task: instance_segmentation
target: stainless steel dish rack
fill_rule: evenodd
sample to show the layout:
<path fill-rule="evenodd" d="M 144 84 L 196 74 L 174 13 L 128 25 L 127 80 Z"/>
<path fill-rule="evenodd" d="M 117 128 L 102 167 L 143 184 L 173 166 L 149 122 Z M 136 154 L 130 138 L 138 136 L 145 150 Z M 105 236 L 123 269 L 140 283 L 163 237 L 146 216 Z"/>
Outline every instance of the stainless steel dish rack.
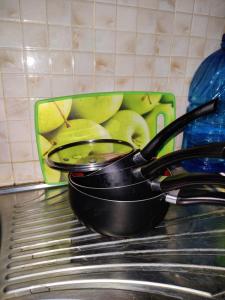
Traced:
<path fill-rule="evenodd" d="M 165 222 L 144 236 L 126 239 L 115 239 L 102 236 L 89 230 L 76 219 L 69 205 L 66 187 L 61 187 L 10 194 L 0 196 L 1 238 L 0 275 L 0 299 L 24 300 L 51 299 L 120 299 L 140 299 L 144 300 L 151 299 L 157 300 L 162 299 L 225 299 L 225 207 L 207 206 L 171 207 L 166 217 Z"/>

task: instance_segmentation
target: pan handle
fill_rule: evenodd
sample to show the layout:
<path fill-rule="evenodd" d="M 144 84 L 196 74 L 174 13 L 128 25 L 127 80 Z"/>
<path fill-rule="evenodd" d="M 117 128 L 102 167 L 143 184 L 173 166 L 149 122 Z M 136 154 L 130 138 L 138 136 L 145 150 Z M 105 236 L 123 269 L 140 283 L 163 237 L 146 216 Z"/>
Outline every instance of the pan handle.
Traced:
<path fill-rule="evenodd" d="M 161 177 L 157 180 L 155 180 L 151 181 L 151 186 L 153 191 L 168 192 L 174 190 L 175 190 L 186 187 L 192 188 L 201 186 L 206 185 L 214 185 L 223 186 L 225 189 L 225 175 L 219 174 L 215 174 L 209 173 L 211 174 L 203 173 L 195 173 L 191 174 L 182 174 L 171 176 L 165 177 Z"/>
<path fill-rule="evenodd" d="M 166 194 L 165 199 L 166 202 L 173 204 L 183 205 L 202 204 L 221 205 L 225 205 L 225 192 L 213 191 L 209 191 L 202 189 L 196 189 L 192 188 L 194 189 L 188 189 L 188 193 L 187 194 L 185 189 L 181 189 L 175 190 Z"/>
<path fill-rule="evenodd" d="M 135 163 L 143 163 L 150 160 L 157 155 L 159 151 L 164 145 L 168 141 L 178 134 L 183 131 L 184 127 L 192 121 L 202 116 L 206 115 L 215 111 L 217 107 L 218 103 L 218 98 L 210 101 L 185 114 L 174 121 L 167 126 L 156 135 L 141 151 L 134 155 L 133 159 Z"/>
<path fill-rule="evenodd" d="M 165 169 L 184 160 L 187 160 L 195 158 L 218 158 L 225 159 L 225 142 L 220 143 L 213 143 L 206 145 L 191 148 L 182 150 L 178 150 L 163 156 L 160 158 L 153 161 L 148 164 L 138 168 L 134 169 L 134 173 L 135 177 L 144 179 L 148 178 L 151 179 L 157 177 L 157 175 L 162 173 Z"/>

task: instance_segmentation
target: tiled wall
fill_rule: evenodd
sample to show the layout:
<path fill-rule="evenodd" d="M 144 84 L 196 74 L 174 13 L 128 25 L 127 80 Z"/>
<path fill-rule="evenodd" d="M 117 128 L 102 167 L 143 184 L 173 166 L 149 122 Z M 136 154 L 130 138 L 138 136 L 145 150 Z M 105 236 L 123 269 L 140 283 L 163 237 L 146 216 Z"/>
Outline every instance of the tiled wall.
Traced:
<path fill-rule="evenodd" d="M 83 92 L 121 90 L 158 90 L 174 92 L 177 98 L 177 116 L 185 111 L 188 87 L 191 78 L 196 68 L 207 55 L 219 47 L 225 23 L 225 0 L 104 0 L 100 1 L 74 0 L 0 0 L 0 186 L 40 181 L 42 180 L 37 154 L 34 135 L 33 114 L 33 105 L 37 99 Z"/>

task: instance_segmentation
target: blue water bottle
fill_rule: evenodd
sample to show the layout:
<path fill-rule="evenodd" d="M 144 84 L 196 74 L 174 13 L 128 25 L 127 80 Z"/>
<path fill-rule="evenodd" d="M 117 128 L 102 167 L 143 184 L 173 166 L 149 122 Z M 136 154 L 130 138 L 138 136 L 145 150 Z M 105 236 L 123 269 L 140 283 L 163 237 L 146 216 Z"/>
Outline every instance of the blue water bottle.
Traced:
<path fill-rule="evenodd" d="M 188 148 L 209 143 L 225 141 L 225 33 L 222 38 L 221 49 L 208 56 L 201 64 L 195 73 L 190 86 L 188 98 L 189 103 L 188 110 L 189 111 L 206 102 L 212 99 L 219 98 L 219 104 L 216 112 L 213 114 L 199 118 L 186 127 L 183 138 L 183 148 Z M 183 167 L 190 172 L 208 172 L 212 173 L 225 172 L 225 161 L 220 159 L 212 159 L 206 158 L 204 159 L 195 159 L 183 162 Z"/>

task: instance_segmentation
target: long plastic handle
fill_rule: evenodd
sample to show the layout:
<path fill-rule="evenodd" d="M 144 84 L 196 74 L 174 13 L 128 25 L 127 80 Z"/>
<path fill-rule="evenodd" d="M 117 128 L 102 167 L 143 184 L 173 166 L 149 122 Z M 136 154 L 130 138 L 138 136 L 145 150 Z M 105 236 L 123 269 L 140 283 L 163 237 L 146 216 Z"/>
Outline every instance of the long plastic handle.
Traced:
<path fill-rule="evenodd" d="M 218 104 L 218 99 L 214 99 L 205 104 L 200 106 L 193 110 L 185 114 L 177 119 L 171 123 L 157 134 L 141 151 L 140 154 L 144 159 L 149 160 L 153 157 L 155 157 L 159 151 L 164 145 L 167 141 L 171 139 L 175 136 L 182 132 L 185 126 L 192 121 L 200 117 L 210 113 L 215 112 L 216 109 Z"/>
<path fill-rule="evenodd" d="M 206 145 L 191 148 L 183 150 L 179 150 L 169 154 L 165 155 L 160 158 L 155 160 L 139 169 L 138 170 L 144 178 L 148 178 L 151 179 L 157 177 L 157 175 L 167 168 L 184 160 L 187 160 L 195 158 L 219 158 L 224 159 L 225 157 L 225 142 L 221 143 L 213 143 Z"/>
<path fill-rule="evenodd" d="M 184 188 L 185 189 L 176 190 L 172 192 L 167 194 L 165 197 L 165 201 L 173 204 L 186 205 L 198 204 L 225 205 L 225 192 L 221 192 L 214 190 L 215 191 L 210 191 L 203 189 L 197 189 L 193 188 L 193 189 L 189 188 L 188 191 Z"/>
<path fill-rule="evenodd" d="M 225 176 L 218 174 L 197 173 L 193 174 L 181 174 L 173 176 L 166 177 L 162 182 L 158 183 L 159 190 L 166 192 L 173 190 L 179 189 L 185 187 L 194 187 L 206 185 L 214 185 L 223 186 L 225 189 Z"/>

